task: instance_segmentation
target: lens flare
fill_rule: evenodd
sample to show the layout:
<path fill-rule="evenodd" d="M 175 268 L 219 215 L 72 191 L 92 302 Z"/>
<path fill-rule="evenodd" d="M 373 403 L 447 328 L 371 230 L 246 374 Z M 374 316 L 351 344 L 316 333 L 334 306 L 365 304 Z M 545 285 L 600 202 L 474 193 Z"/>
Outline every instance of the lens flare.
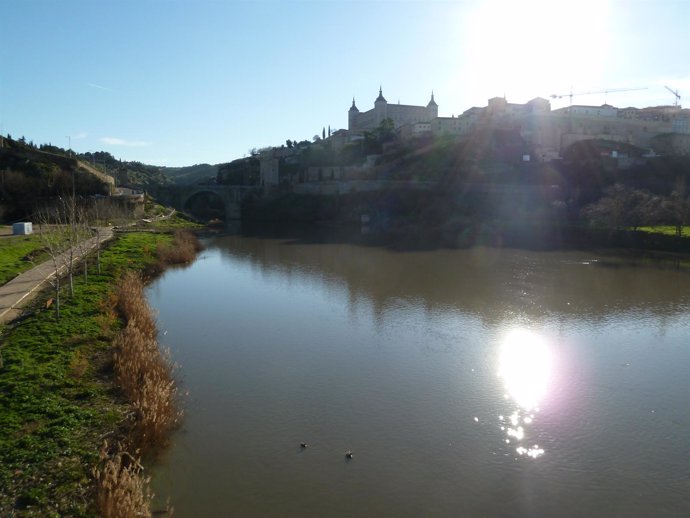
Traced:
<path fill-rule="evenodd" d="M 516 329 L 509 333 L 502 344 L 499 361 L 499 376 L 503 379 L 508 395 L 525 411 L 538 410 L 538 406 L 547 393 L 552 369 L 552 362 L 549 348 L 545 341 L 536 333 L 522 329 Z"/>
<path fill-rule="evenodd" d="M 552 365 L 551 351 L 542 337 L 535 333 L 524 329 L 515 329 L 506 335 L 500 349 L 498 374 L 502 379 L 507 393 L 505 398 L 512 400 L 518 407 L 509 416 L 499 415 L 500 430 L 506 434 L 505 444 L 517 443 L 515 450 L 518 455 L 535 459 L 544 455 L 544 449 L 535 444 L 531 447 L 525 447 L 522 443 L 527 441 L 527 429 L 534 421 L 535 413 L 539 411 L 539 406 L 547 394 L 551 377 Z"/>

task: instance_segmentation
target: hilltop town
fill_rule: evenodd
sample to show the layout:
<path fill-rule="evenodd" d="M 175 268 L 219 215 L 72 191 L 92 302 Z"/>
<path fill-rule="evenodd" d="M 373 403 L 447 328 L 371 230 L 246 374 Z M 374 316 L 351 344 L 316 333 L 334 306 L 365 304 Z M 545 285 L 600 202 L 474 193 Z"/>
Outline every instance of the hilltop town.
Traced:
<path fill-rule="evenodd" d="M 686 185 L 690 180 L 690 111 L 678 105 L 620 109 L 607 104 L 599 106 L 575 105 L 553 110 L 550 101 L 539 97 L 519 105 L 498 97 L 489 99 L 485 107 L 472 107 L 458 116 L 439 116 L 440 107 L 433 93 L 426 105 L 389 104 L 380 88 L 372 109 L 361 112 L 354 98 L 347 112 L 348 129 L 325 128 L 310 141 L 287 140 L 284 145 L 252 150 L 250 155 L 218 166 L 217 177 L 182 191 L 165 188 L 157 193 L 163 201 L 209 218 L 284 221 L 333 221 L 343 223 L 371 222 L 370 227 L 407 233 L 416 225 L 425 238 L 435 233 L 452 236 L 448 242 L 455 243 L 461 229 L 482 229 L 493 236 L 507 236 L 506 226 L 523 225 L 522 238 L 539 225 L 557 229 L 558 238 L 577 234 L 572 230 L 583 224 L 618 229 L 660 224 L 682 226 L 689 216 Z"/>
<path fill-rule="evenodd" d="M 250 157 L 221 166 L 218 179 L 222 183 L 259 183 L 265 187 L 286 184 L 297 186 L 305 182 L 343 180 L 371 177 L 371 168 L 386 161 L 385 155 L 394 154 L 402 149 L 422 148 L 435 140 L 476 143 L 494 148 L 505 163 L 544 163 L 561 160 L 575 143 L 587 141 L 599 142 L 599 151 L 616 160 L 618 167 L 625 168 L 642 163 L 645 158 L 657 156 L 686 156 L 690 154 L 690 109 L 683 109 L 679 104 L 641 108 L 619 108 L 609 105 L 572 105 L 552 111 L 550 101 L 539 96 L 523 104 L 511 103 L 500 97 L 490 98 L 485 107 L 471 107 L 458 116 L 439 116 L 439 107 L 432 93 L 427 105 L 409 105 L 389 103 L 380 88 L 372 109 L 360 111 L 354 98 L 348 112 L 348 128 L 332 131 L 323 129 L 322 136 L 316 135 L 313 142 L 287 142 L 286 146 L 265 148 L 257 151 Z M 311 150 L 309 159 L 298 159 L 307 147 L 315 143 L 319 151 Z"/>

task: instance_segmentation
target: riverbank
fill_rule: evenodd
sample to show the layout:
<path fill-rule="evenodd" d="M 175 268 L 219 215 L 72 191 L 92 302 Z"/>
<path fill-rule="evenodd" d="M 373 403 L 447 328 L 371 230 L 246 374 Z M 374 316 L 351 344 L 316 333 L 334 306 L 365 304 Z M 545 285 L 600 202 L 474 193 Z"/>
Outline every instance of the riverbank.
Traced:
<path fill-rule="evenodd" d="M 47 257 L 40 256 L 50 256 L 45 250 L 43 238 L 36 236 L 41 247 L 35 253 L 37 265 L 27 271 L 23 263 L 14 265 L 14 271 L 20 273 L 0 287 L 0 325 L 13 321 L 23 313 L 23 309 L 51 283 L 53 283 L 57 272 L 62 276 L 69 271 L 69 264 L 77 265 L 82 262 L 82 258 L 97 250 L 113 237 L 113 230 L 109 227 L 102 227 L 95 230 L 93 237 L 88 238 L 76 245 L 72 249 L 55 256 L 55 262 Z M 8 247 L 8 251 L 16 251 L 24 243 L 18 242 Z M 34 260 L 28 260 L 29 264 L 33 264 Z"/>
<path fill-rule="evenodd" d="M 128 270 L 143 271 L 150 277 L 163 271 L 158 252 L 159 245 L 171 243 L 171 234 L 127 233 L 120 236 L 101 252 L 101 274 L 90 273 L 87 284 L 81 276 L 75 277 L 75 294 L 62 302 L 60 321 L 40 297 L 34 304 L 33 314 L 19 325 L 7 326 L 0 340 L 0 427 L 3 431 L 0 444 L 0 516 L 93 516 L 97 514 L 93 506 L 93 469 L 99 461 L 99 448 L 105 438 L 113 444 L 127 436 L 132 426 L 132 406 L 117 385 L 113 369 L 112 342 L 122 325 L 114 308 L 111 294 L 116 281 Z"/>
<path fill-rule="evenodd" d="M 29 235 L 13 235 L 11 227 L 5 226 L 0 226 L 0 286 L 5 284 L 19 274 L 30 269 L 38 262 L 48 259 L 48 255 L 42 250 L 43 246 L 37 234 Z"/>

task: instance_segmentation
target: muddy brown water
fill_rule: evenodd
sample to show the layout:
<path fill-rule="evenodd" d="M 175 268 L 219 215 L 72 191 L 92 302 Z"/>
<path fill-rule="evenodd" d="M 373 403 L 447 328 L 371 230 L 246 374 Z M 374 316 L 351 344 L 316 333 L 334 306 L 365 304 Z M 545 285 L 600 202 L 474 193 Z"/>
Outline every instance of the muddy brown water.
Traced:
<path fill-rule="evenodd" d="M 468 250 L 395 251 L 375 246 L 270 238 L 231 236 L 210 240 L 208 248 L 190 268 L 168 271 L 147 292 L 159 315 L 162 342 L 171 349 L 183 388 L 187 390 L 185 423 L 155 471 L 154 488 L 160 502 L 169 498 L 177 517 L 287 517 L 554 516 L 571 517 L 690 516 L 690 275 L 682 270 L 626 261 L 585 252 L 533 252 L 479 248 Z"/>

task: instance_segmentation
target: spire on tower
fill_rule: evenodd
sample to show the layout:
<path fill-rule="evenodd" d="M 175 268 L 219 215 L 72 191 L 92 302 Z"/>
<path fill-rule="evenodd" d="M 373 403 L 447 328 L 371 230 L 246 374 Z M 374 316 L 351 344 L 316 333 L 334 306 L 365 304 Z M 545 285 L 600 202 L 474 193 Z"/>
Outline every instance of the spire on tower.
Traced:
<path fill-rule="evenodd" d="M 382 90 L 381 85 L 379 91 L 379 95 L 377 98 L 375 102 L 381 102 L 379 101 L 387 102 L 385 98 L 384 98 L 382 94 Z"/>

